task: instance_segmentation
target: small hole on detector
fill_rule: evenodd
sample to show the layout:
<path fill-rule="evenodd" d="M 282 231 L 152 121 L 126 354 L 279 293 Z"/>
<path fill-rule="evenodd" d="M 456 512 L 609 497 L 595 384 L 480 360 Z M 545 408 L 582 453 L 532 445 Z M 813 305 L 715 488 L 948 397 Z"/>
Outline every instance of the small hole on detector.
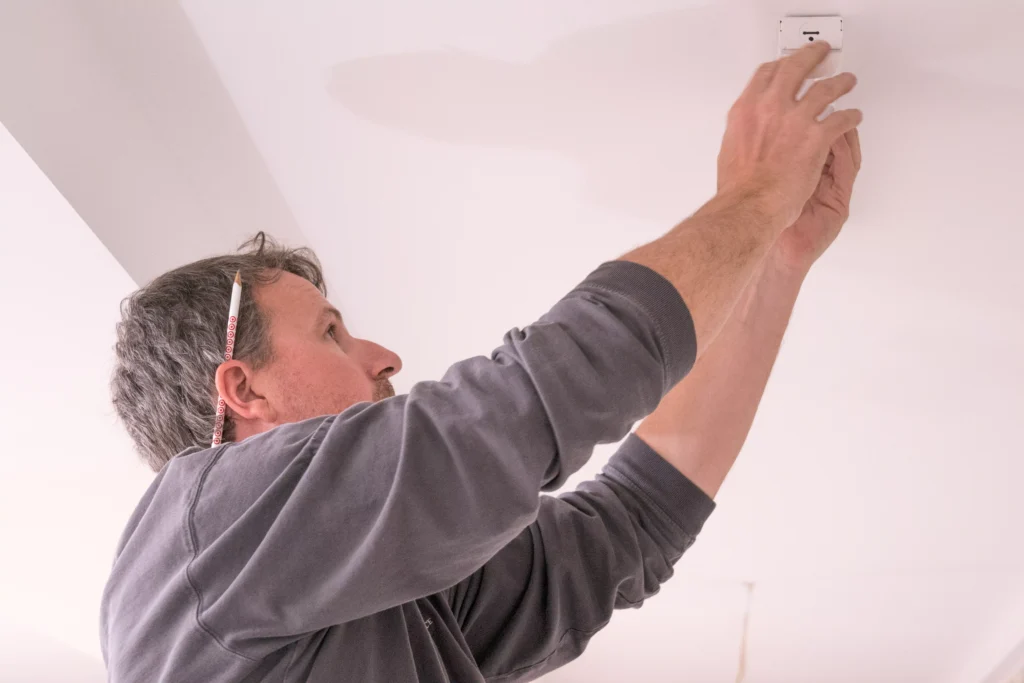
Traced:
<path fill-rule="evenodd" d="M 810 41 L 814 41 L 814 37 L 813 36 L 809 36 L 808 39 Z"/>

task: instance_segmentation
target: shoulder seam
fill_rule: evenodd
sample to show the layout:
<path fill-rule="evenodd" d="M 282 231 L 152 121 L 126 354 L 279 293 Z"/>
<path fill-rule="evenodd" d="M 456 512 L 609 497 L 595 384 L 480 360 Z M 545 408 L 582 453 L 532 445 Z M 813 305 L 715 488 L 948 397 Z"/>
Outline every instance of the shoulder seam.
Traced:
<path fill-rule="evenodd" d="M 203 486 L 210 471 L 222 455 L 226 446 L 221 446 L 201 472 L 194 492 L 186 510 L 185 523 L 185 536 L 188 549 L 192 556 L 185 568 L 186 581 L 194 593 L 197 601 L 195 615 L 196 622 L 200 629 L 213 639 L 219 647 L 230 654 L 250 662 L 255 662 L 259 661 L 234 650 L 227 646 L 221 637 L 216 634 L 213 629 L 204 622 L 201 615 L 203 603 L 203 595 L 192 574 L 192 566 L 198 556 L 198 541 L 194 524 L 194 515 Z"/>

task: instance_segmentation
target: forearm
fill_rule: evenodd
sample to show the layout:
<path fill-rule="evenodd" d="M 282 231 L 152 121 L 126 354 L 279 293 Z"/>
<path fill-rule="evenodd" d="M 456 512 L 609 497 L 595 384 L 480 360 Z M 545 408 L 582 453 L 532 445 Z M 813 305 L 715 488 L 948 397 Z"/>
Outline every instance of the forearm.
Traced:
<path fill-rule="evenodd" d="M 779 267 L 770 255 L 760 264 L 713 345 L 700 357 L 690 375 L 663 398 L 657 409 L 637 429 L 638 436 L 709 495 L 714 496 L 734 462 L 747 436 L 777 354 L 806 271 Z"/>
<path fill-rule="evenodd" d="M 635 607 L 659 591 L 661 584 L 673 575 L 673 565 L 691 545 L 715 506 L 709 497 L 636 438 L 630 437 L 623 443 L 595 479 L 581 483 L 574 492 L 542 497 L 536 522 L 488 561 L 483 568 L 452 588 L 450 594 L 462 632 L 477 663 L 488 680 L 506 680 L 502 676 L 515 670 L 518 680 L 533 679 L 577 657 L 590 637 L 609 623 L 614 609 Z"/>
<path fill-rule="evenodd" d="M 743 190 L 718 195 L 693 215 L 662 237 L 625 254 L 622 259 L 646 266 L 659 273 L 675 286 L 690 310 L 696 331 L 698 358 L 710 348 L 758 265 L 765 257 L 775 239 L 785 226 L 781 225 L 778 211 L 757 192 Z"/>

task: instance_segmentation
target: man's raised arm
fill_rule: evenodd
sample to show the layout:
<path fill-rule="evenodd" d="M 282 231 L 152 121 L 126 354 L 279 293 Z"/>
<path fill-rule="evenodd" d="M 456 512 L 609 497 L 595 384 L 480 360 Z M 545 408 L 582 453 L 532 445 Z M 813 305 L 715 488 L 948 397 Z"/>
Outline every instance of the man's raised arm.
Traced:
<path fill-rule="evenodd" d="M 859 138 L 856 128 L 836 140 L 817 187 L 797 221 L 782 234 L 758 269 L 712 347 L 699 359 L 690 375 L 664 398 L 655 412 L 642 422 L 635 434 L 713 498 L 739 453 L 749 431 L 804 278 L 812 264 L 836 238 L 849 213 L 850 196 L 861 162 Z"/>
<path fill-rule="evenodd" d="M 789 57 L 762 65 L 732 108 L 719 159 L 719 195 L 666 235 L 625 255 L 621 259 L 645 265 L 664 276 L 675 286 L 691 311 L 696 333 L 699 357 L 718 334 L 754 272 L 782 231 L 796 220 L 817 185 L 832 144 L 862 121 L 859 110 L 836 111 L 820 122 L 817 117 L 834 101 L 851 90 L 857 81 L 852 74 L 843 74 L 817 82 L 799 101 L 795 97 L 806 78 L 827 55 L 831 47 L 819 41 Z"/>

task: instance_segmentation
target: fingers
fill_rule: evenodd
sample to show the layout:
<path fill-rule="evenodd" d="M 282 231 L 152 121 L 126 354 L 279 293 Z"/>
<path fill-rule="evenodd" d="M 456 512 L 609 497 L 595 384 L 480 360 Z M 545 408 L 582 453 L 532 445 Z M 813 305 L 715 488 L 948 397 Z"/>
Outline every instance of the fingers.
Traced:
<path fill-rule="evenodd" d="M 802 48 L 793 54 L 780 60 L 774 78 L 773 86 L 780 88 L 787 97 L 795 98 L 798 91 L 804 82 L 815 68 L 825 60 L 831 49 L 830 45 L 824 41 L 819 41 Z"/>
<path fill-rule="evenodd" d="M 758 92 L 762 92 L 768 89 L 779 65 L 779 60 L 762 64 L 755 72 L 750 82 L 747 87 L 747 91 Z"/>
<path fill-rule="evenodd" d="M 858 109 L 848 109 L 834 112 L 821 122 L 826 132 L 826 135 L 830 142 L 856 128 L 863 121 L 863 113 Z"/>
<path fill-rule="evenodd" d="M 861 151 L 858 128 L 854 128 L 843 135 L 850 147 L 855 170 L 859 171 L 861 167 Z"/>
<path fill-rule="evenodd" d="M 843 73 L 836 76 L 818 81 L 811 87 L 801 100 L 801 106 L 807 108 L 812 116 L 816 117 L 839 98 L 848 93 L 856 86 L 857 78 L 851 73 Z"/>

